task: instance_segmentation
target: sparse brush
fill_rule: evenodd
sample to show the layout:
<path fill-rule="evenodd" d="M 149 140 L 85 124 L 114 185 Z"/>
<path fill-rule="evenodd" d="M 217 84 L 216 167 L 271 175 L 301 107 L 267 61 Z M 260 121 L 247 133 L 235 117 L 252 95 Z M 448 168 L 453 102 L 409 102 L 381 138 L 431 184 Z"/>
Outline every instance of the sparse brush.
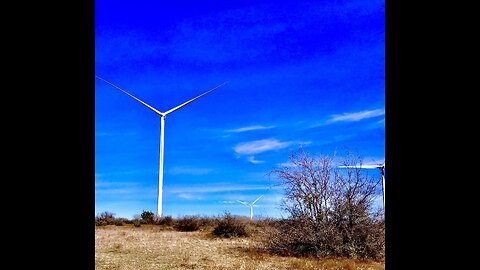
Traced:
<path fill-rule="evenodd" d="M 297 152 L 291 155 L 290 160 L 295 165 L 272 170 L 272 172 L 280 181 L 279 185 L 284 187 L 284 198 L 282 202 L 283 209 L 290 213 L 291 218 L 283 220 L 275 226 L 271 233 L 265 237 L 267 249 L 274 253 L 286 255 L 323 257 L 328 256 L 336 256 L 357 259 L 381 259 L 384 255 L 384 246 L 385 242 L 384 233 L 383 213 L 372 213 L 373 202 L 377 194 L 381 194 L 382 178 L 372 176 L 362 170 L 362 158 L 357 154 L 349 150 L 341 163 L 344 168 L 340 169 L 335 163 L 336 156 L 323 156 L 312 155 L 302 148 Z"/>
<path fill-rule="evenodd" d="M 218 224 L 219 219 L 214 217 L 201 217 L 197 220 L 199 220 L 200 228 L 204 229 L 210 229 L 214 227 Z"/>
<path fill-rule="evenodd" d="M 246 223 L 234 217 L 228 213 L 226 213 L 224 217 L 220 221 L 219 220 L 217 225 L 214 229 L 212 233 L 213 235 L 226 238 L 234 237 L 249 236 L 249 234 L 246 229 Z"/>
<path fill-rule="evenodd" d="M 106 220 L 100 219 L 96 219 L 95 221 L 95 225 L 98 226 L 106 226 L 108 224 Z"/>
<path fill-rule="evenodd" d="M 184 217 L 177 220 L 174 226 L 174 227 L 176 230 L 184 232 L 195 231 L 199 230 L 200 226 L 200 224 L 198 218 L 190 216 L 188 217 Z"/>
<path fill-rule="evenodd" d="M 148 228 L 135 228 L 131 226 L 122 227 L 109 226 L 105 227 L 98 227 L 95 231 L 95 270 L 120 269 L 127 265 L 130 269 L 254 269 L 259 270 L 282 269 L 311 270 L 319 269 L 328 270 L 364 269 L 375 270 L 383 270 L 385 263 L 366 260 L 357 260 L 333 257 L 319 259 L 311 258 L 284 257 L 269 254 L 258 248 L 262 245 L 255 237 L 243 238 L 218 238 L 208 233 L 188 233 L 171 230 L 159 230 L 157 226 L 145 226 Z"/>
<path fill-rule="evenodd" d="M 123 226 L 124 225 L 124 221 L 121 219 L 117 219 L 114 221 L 114 225 L 119 226 Z"/>
<path fill-rule="evenodd" d="M 132 223 L 133 223 L 134 227 L 141 227 L 141 222 L 142 224 L 141 220 L 137 219 L 134 219 Z"/>
<path fill-rule="evenodd" d="M 354 230 L 348 231 L 334 223 L 313 223 L 307 219 L 297 218 L 289 218 L 277 223 L 277 227 L 272 227 L 265 231 L 263 236 L 265 249 L 269 252 L 276 254 L 287 256 L 305 256 L 322 257 L 335 256 L 349 258 L 373 259 L 378 260 L 384 258 L 384 225 L 370 220 L 365 220 L 361 223 L 357 224 Z"/>
<path fill-rule="evenodd" d="M 113 225 L 115 222 L 114 214 L 106 211 L 101 213 L 95 217 L 95 221 L 97 226 Z"/>
<path fill-rule="evenodd" d="M 161 217 L 156 219 L 154 223 L 154 224 L 158 225 L 167 226 L 173 226 L 175 221 L 173 219 L 171 216 L 164 216 L 166 217 Z"/>
<path fill-rule="evenodd" d="M 127 224 L 132 224 L 133 222 L 133 221 L 126 218 L 118 218 L 115 220 L 121 220 L 124 225 Z"/>

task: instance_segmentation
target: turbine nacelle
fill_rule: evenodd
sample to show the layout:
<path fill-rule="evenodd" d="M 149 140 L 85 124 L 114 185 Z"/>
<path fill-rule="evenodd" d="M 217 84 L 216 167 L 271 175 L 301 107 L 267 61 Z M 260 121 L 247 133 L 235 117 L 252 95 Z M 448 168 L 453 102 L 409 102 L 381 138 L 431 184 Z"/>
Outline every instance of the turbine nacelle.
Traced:
<path fill-rule="evenodd" d="M 238 200 L 236 200 L 236 201 L 249 207 L 250 209 L 250 219 L 253 220 L 253 208 L 254 204 L 264 195 L 261 195 L 250 204 L 249 203 Z"/>

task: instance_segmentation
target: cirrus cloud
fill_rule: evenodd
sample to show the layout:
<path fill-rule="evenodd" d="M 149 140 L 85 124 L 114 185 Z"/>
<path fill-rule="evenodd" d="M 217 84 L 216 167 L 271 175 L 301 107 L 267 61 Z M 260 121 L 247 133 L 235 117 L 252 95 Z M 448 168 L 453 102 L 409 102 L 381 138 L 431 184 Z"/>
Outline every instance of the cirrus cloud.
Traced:
<path fill-rule="evenodd" d="M 234 150 L 237 154 L 244 155 L 251 155 L 260 153 L 268 151 L 276 150 L 288 147 L 294 143 L 293 141 L 289 141 L 283 142 L 276 139 L 261 139 L 263 140 L 258 140 L 247 142 L 240 143 L 235 146 Z"/>
<path fill-rule="evenodd" d="M 255 126 L 251 126 L 239 128 L 235 129 L 227 130 L 227 132 L 236 132 L 234 133 L 249 131 L 255 130 L 268 129 L 274 128 L 274 126 L 270 126 L 254 125 Z"/>
<path fill-rule="evenodd" d="M 344 121 L 359 121 L 365 119 L 384 115 L 385 114 L 384 110 L 378 109 L 374 109 L 376 110 L 359 111 L 361 112 L 350 113 L 336 114 L 332 115 L 330 120 L 328 122 L 330 123 Z"/>

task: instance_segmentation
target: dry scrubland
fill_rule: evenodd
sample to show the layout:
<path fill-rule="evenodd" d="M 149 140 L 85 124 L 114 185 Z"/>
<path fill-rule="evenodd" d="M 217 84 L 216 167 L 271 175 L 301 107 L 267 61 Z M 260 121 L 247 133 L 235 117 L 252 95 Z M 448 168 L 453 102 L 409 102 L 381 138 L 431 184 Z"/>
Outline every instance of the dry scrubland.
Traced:
<path fill-rule="evenodd" d="M 249 237 L 223 238 L 213 237 L 210 230 L 183 232 L 172 230 L 164 230 L 161 226 L 151 225 L 143 225 L 139 228 L 130 224 L 123 226 L 95 226 L 95 269 L 99 270 L 108 269 L 130 269 L 134 270 L 153 269 L 157 270 L 162 269 L 230 269 L 234 270 L 249 269 L 363 269 L 385 269 L 383 262 L 364 261 L 349 259 L 322 259 L 286 257 L 272 255 L 257 251 L 256 247 L 260 245 L 260 238 L 254 235 Z"/>

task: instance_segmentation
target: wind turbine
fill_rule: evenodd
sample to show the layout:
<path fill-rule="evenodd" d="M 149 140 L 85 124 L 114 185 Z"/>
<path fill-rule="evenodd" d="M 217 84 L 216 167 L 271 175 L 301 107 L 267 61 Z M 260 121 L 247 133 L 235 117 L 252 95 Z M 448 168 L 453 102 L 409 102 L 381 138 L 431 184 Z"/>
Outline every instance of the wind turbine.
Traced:
<path fill-rule="evenodd" d="M 254 204 L 264 195 L 262 195 L 260 196 L 250 204 L 247 203 L 242 201 L 237 200 L 237 202 L 241 203 L 249 207 L 250 207 L 250 219 L 253 220 L 253 208 Z"/>
<path fill-rule="evenodd" d="M 166 115 L 167 115 L 181 108 L 202 97 L 226 84 L 228 82 L 225 82 L 207 91 L 202 94 L 183 103 L 165 112 L 161 112 L 124 90 L 110 82 L 98 76 L 94 76 L 98 79 L 108 84 L 124 93 L 142 104 L 160 116 L 160 138 L 159 163 L 158 186 L 157 214 L 158 218 L 162 216 L 162 197 L 163 175 L 164 151 L 164 128 Z"/>
<path fill-rule="evenodd" d="M 345 168 L 358 168 L 363 169 L 361 168 L 368 169 L 380 169 L 382 181 L 382 185 L 383 201 L 383 208 L 385 211 L 385 162 L 381 164 L 366 165 L 356 166 L 340 166 L 338 167 Z"/>

